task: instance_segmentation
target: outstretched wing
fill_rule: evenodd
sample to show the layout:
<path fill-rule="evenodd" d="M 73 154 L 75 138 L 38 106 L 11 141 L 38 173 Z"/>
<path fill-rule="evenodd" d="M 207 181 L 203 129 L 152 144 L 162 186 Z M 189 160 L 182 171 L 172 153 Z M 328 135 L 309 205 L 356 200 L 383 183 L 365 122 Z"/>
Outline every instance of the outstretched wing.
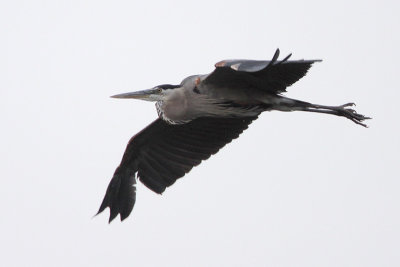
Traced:
<path fill-rule="evenodd" d="M 278 60 L 279 54 L 279 49 L 277 49 L 271 61 L 243 60 L 227 60 L 221 61 L 215 64 L 216 69 L 211 74 L 207 76 L 203 83 L 216 87 L 240 88 L 241 89 L 250 87 L 275 93 L 285 92 L 287 87 L 293 84 L 305 75 L 313 63 L 317 62 L 322 60 L 289 60 L 291 54 L 282 60 Z"/>
<path fill-rule="evenodd" d="M 150 189 L 157 193 L 161 193 L 178 179 L 188 173 L 192 168 L 219 151 L 224 146 L 240 135 L 256 117 L 240 118 L 220 118 L 202 117 L 185 124 L 175 125 L 169 124 L 161 119 L 156 120 L 132 138 L 128 144 L 120 165 L 116 170 L 106 192 L 98 213 L 102 212 L 106 207 L 110 207 L 110 223 L 119 213 L 122 221 L 128 217 L 132 210 L 135 203 L 136 182 L 135 175 Z"/>

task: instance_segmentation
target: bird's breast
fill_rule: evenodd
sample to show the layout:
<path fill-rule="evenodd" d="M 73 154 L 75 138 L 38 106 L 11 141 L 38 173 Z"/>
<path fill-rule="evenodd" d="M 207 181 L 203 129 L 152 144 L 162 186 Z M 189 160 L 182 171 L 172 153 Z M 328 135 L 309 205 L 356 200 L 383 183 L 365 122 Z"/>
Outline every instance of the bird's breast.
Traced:
<path fill-rule="evenodd" d="M 190 117 L 188 117 L 188 102 L 186 96 L 180 92 L 177 92 L 166 100 L 157 103 L 157 110 L 160 118 L 172 124 L 179 124 L 184 123 L 190 120 Z"/>

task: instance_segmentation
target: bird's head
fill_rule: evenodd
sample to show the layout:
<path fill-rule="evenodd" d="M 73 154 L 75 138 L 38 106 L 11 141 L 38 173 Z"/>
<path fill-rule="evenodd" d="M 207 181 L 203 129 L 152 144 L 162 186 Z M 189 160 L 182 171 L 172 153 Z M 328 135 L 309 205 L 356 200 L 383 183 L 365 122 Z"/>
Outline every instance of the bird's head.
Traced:
<path fill-rule="evenodd" d="M 171 92 L 174 89 L 181 87 L 180 85 L 162 84 L 164 85 L 159 85 L 154 87 L 150 89 L 127 93 L 119 94 L 111 96 L 112 98 L 131 99 L 139 99 L 149 101 L 161 101 L 165 99 Z"/>

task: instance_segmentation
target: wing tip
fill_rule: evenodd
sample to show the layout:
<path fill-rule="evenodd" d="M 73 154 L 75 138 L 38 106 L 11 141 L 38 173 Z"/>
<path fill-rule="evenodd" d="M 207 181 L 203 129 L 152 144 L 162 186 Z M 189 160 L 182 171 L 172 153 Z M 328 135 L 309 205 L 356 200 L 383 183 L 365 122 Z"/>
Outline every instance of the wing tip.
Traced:
<path fill-rule="evenodd" d="M 281 49 L 277 48 L 272 59 L 271 60 L 271 64 L 275 63 L 278 59 L 280 54 L 280 50 Z M 306 61 L 311 63 L 311 64 L 320 62 L 324 61 L 322 59 L 318 59 L 306 60 L 302 59 L 304 60 L 299 60 L 302 61 Z M 284 60 L 279 61 L 279 65 L 280 63 L 284 63 L 286 62 L 291 58 L 292 54 L 291 52 L 290 54 L 283 59 Z"/>
<path fill-rule="evenodd" d="M 125 220 L 130 214 L 130 212 L 126 214 L 124 213 L 119 212 L 114 210 L 110 207 L 110 215 L 108 220 L 108 224 L 110 224 L 120 213 L 120 218 L 121 222 Z M 102 208 L 100 208 L 98 212 L 93 216 L 93 218 L 97 216 L 104 211 L 106 207 Z"/>
<path fill-rule="evenodd" d="M 95 216 L 99 215 L 101 213 L 108 207 L 110 210 L 110 214 L 108 222 L 111 223 L 119 214 L 122 221 L 127 218 L 130 214 L 134 206 L 136 197 L 136 189 L 135 185 L 136 181 L 134 176 L 130 175 L 130 172 L 125 172 L 121 173 L 119 166 L 109 184 L 102 202 L 98 211 Z"/>
<path fill-rule="evenodd" d="M 288 61 L 288 60 L 292 55 L 292 53 L 289 54 L 289 55 L 284 58 L 284 59 L 279 62 L 279 64 L 281 64 L 287 61 Z"/>
<path fill-rule="evenodd" d="M 276 62 L 280 54 L 280 50 L 281 49 L 277 48 L 271 61 L 271 63 L 272 63 Z"/>

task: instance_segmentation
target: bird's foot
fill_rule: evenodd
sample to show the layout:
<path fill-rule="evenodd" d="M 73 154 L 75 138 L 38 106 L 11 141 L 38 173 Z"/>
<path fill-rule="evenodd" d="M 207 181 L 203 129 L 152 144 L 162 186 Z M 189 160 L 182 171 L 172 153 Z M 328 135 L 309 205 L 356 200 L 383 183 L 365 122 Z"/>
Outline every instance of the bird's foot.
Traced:
<path fill-rule="evenodd" d="M 353 109 L 351 107 L 355 106 L 355 103 L 348 103 L 338 106 L 333 106 L 317 105 L 308 103 L 305 105 L 307 105 L 303 110 L 305 111 L 321 113 L 329 114 L 346 117 L 355 123 L 365 127 L 368 127 L 363 121 L 371 118 L 358 113 Z"/>
<path fill-rule="evenodd" d="M 350 108 L 347 107 L 350 107 L 355 106 L 355 103 L 348 103 L 337 107 L 333 107 L 332 110 L 336 111 L 338 116 L 343 116 L 349 119 L 355 123 L 363 126 L 367 128 L 368 127 L 363 121 L 372 118 L 357 113 L 354 109 Z"/>
<path fill-rule="evenodd" d="M 340 106 L 341 107 L 345 108 L 346 107 L 356 106 L 356 104 L 352 102 L 351 103 L 347 103 Z"/>

